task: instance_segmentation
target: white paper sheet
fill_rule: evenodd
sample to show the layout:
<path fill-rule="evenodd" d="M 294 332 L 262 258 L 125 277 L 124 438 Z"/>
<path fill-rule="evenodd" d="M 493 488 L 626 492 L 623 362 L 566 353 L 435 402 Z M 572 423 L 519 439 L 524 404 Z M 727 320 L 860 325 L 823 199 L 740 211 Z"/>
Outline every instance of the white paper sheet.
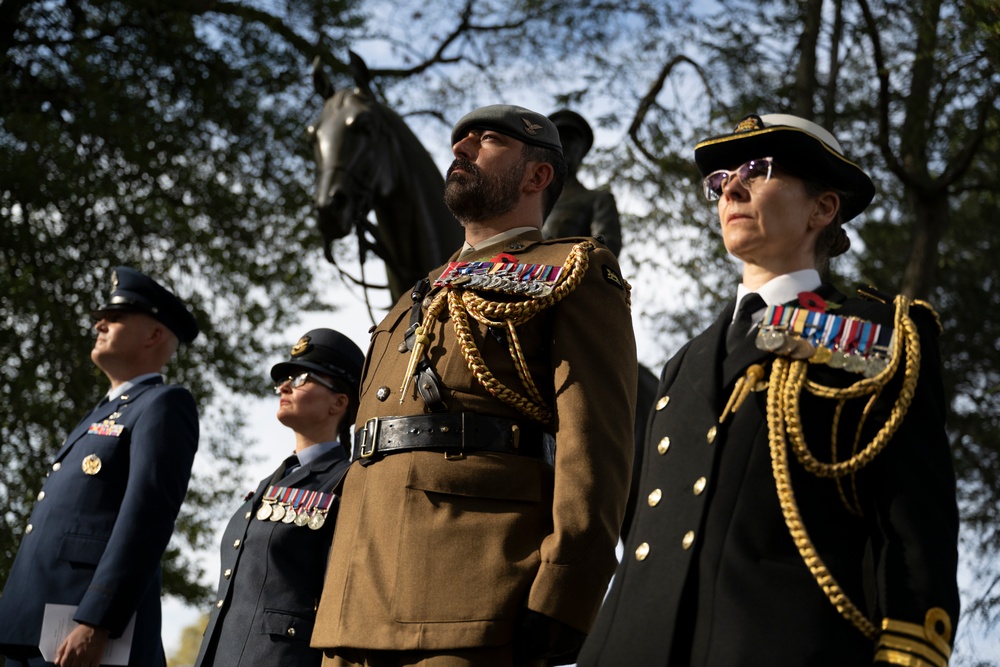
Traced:
<path fill-rule="evenodd" d="M 56 652 L 63 641 L 78 624 L 72 619 L 78 607 L 74 605 L 46 604 L 44 612 L 39 648 L 44 659 L 49 662 L 53 662 Z M 133 615 L 122 636 L 108 641 L 104 656 L 101 660 L 101 665 L 128 665 L 136 617 Z"/>

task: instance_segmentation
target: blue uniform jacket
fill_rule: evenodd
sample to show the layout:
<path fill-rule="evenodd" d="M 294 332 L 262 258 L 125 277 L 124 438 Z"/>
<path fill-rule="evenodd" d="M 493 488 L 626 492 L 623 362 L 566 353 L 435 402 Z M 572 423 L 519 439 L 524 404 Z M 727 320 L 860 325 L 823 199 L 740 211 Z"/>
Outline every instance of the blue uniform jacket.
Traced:
<path fill-rule="evenodd" d="M 161 558 L 173 532 L 175 520 L 186 492 L 199 435 L 197 407 L 191 394 L 182 387 L 165 385 L 158 378 L 136 385 L 87 416 L 74 428 L 55 458 L 34 507 L 0 602 L 0 652 L 27 655 L 36 652 L 45 603 L 79 605 L 75 620 L 108 629 L 112 637 L 120 636 L 133 615 L 137 616 L 129 665 L 156 666 L 165 664 L 161 640 Z"/>
<path fill-rule="evenodd" d="M 333 503 L 326 521 L 319 530 L 293 524 L 256 519 L 256 512 L 269 485 L 332 493 L 348 469 L 350 461 L 340 445 L 277 481 L 263 480 L 253 495 L 240 507 L 227 526 L 221 543 L 221 570 L 217 602 L 212 611 L 195 667 L 282 666 L 320 665 L 323 652 L 309 646 L 334 529 L 337 501 Z"/>
<path fill-rule="evenodd" d="M 771 463 L 765 414 L 767 390 L 754 392 L 723 425 L 717 421 L 735 382 L 751 363 L 766 363 L 773 355 L 756 349 L 752 335 L 726 358 L 724 340 L 735 304 L 731 303 L 716 322 L 666 364 L 649 424 L 636 511 L 614 582 L 577 663 L 583 667 L 630 665 L 785 667 L 835 666 L 872 664 L 876 645 L 841 616 L 818 585 L 797 550 L 781 513 Z M 920 333 L 922 362 L 914 399 L 898 431 L 883 451 L 857 475 L 856 488 L 864 516 L 847 512 L 834 481 L 808 474 L 789 453 L 793 490 L 806 528 L 821 558 L 846 593 L 878 628 L 884 616 L 921 625 L 929 608 L 942 607 L 956 624 L 959 608 L 956 580 L 958 519 L 949 445 L 944 429 L 946 401 L 942 390 L 936 326 L 925 308 L 910 309 Z M 834 400 L 804 397 L 800 410 L 807 443 L 821 460 L 830 460 Z M 838 313 L 892 326 L 893 306 L 846 298 L 826 286 L 823 296 L 842 305 Z M 899 373 L 871 410 L 860 442 L 869 443 L 899 392 Z M 827 386 L 845 386 L 861 377 L 817 363 L 809 368 L 809 378 Z M 862 400 L 844 406 L 838 461 L 847 458 Z"/>

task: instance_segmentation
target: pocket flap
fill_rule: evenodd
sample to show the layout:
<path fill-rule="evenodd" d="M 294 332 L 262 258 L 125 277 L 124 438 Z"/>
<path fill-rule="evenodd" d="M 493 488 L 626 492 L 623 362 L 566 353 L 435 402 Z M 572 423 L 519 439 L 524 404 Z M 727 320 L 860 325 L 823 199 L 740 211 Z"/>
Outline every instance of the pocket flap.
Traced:
<path fill-rule="evenodd" d="M 541 499 L 541 488 L 542 462 L 531 458 L 504 454 L 476 454 L 461 460 L 446 460 L 443 454 L 434 452 L 414 452 L 407 487 L 412 489 L 480 498 L 537 502 Z"/>
<path fill-rule="evenodd" d="M 260 633 L 263 634 L 281 636 L 289 640 L 305 642 L 309 642 L 312 634 L 315 619 L 279 610 L 265 609 L 262 616 Z"/>
<path fill-rule="evenodd" d="M 99 536 L 92 536 L 76 534 L 65 534 L 62 538 L 57 556 L 60 560 L 97 566 L 107 546 L 107 539 Z"/>

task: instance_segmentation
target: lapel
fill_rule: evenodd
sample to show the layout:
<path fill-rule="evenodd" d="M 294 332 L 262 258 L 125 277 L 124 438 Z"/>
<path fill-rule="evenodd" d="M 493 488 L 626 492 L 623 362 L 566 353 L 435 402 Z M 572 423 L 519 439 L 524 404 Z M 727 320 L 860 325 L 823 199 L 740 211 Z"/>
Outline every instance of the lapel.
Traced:
<path fill-rule="evenodd" d="M 692 371 L 687 374 L 687 381 L 701 398 L 713 407 L 720 403 L 720 388 L 717 380 L 721 372 L 720 368 L 723 356 L 725 334 L 735 309 L 735 301 L 731 301 L 725 308 L 713 324 L 701 334 L 693 339 L 685 357 L 683 367 Z"/>
<path fill-rule="evenodd" d="M 340 444 L 308 464 L 300 467 L 278 481 L 276 485 L 284 487 L 293 487 L 314 476 L 322 475 L 338 463 L 347 460 L 343 447 Z M 251 499 L 252 506 L 257 507 L 267 490 L 271 475 L 260 482 Z M 339 477 L 326 489 L 319 489 L 328 493 L 339 484 Z"/>
<path fill-rule="evenodd" d="M 163 383 L 162 378 L 153 378 L 130 388 L 128 393 L 118 395 L 107 403 L 91 411 L 69 434 L 63 446 L 52 461 L 58 461 L 65 456 L 73 444 L 87 433 L 91 425 L 109 419 L 117 413 L 125 412 L 132 403 L 141 395 L 153 387 Z"/>

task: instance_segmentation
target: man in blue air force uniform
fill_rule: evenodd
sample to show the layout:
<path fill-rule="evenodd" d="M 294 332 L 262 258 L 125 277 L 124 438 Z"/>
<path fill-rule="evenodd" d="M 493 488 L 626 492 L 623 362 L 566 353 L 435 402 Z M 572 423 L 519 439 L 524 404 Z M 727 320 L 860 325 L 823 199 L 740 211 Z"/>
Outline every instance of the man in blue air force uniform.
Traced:
<path fill-rule="evenodd" d="M 37 649 L 46 604 L 76 605 L 76 626 L 57 648 L 55 664 L 63 666 L 98 666 L 110 638 L 120 637 L 132 618 L 136 617 L 129 666 L 163 666 L 165 662 L 161 640 L 161 558 L 173 531 L 174 523 L 185 494 L 198 441 L 198 416 L 194 399 L 185 388 L 165 384 L 159 372 L 172 357 L 180 342 L 190 343 L 199 331 L 194 317 L 178 298 L 143 273 L 122 266 L 114 270 L 111 300 L 95 311 L 97 337 L 90 356 L 112 384 L 104 400 L 73 429 L 56 455 L 25 529 L 20 548 L 0 599 L 0 652 L 8 656 L 7 665 L 47 665 Z"/>

